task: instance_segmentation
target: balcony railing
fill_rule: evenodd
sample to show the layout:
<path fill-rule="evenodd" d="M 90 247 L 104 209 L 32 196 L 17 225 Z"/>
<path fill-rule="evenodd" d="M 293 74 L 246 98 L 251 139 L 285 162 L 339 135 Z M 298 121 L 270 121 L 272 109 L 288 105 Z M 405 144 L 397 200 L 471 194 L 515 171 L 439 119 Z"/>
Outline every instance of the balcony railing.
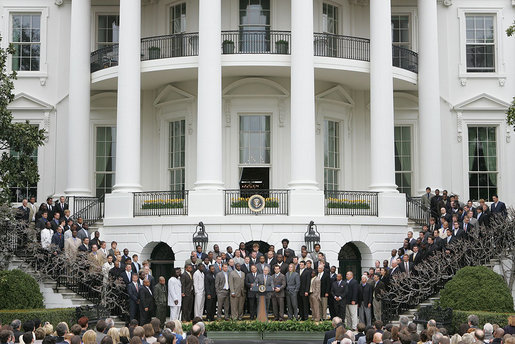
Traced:
<path fill-rule="evenodd" d="M 406 194 L 406 217 L 421 226 L 426 225 L 424 224 L 429 224 L 430 214 L 430 210 L 424 207 L 421 202 L 421 197 L 411 197 Z"/>
<path fill-rule="evenodd" d="M 175 215 L 188 215 L 188 191 L 155 191 L 151 192 L 138 192 L 134 193 L 134 197 L 133 212 L 134 216 L 152 216 Z"/>
<path fill-rule="evenodd" d="M 289 190 L 264 189 L 259 189 L 244 191 L 238 189 L 236 190 L 225 190 L 225 215 L 288 215 L 288 210 Z M 249 206 L 249 198 L 254 195 L 261 195 L 265 200 L 265 204 L 261 211 L 252 211 Z"/>
<path fill-rule="evenodd" d="M 96 222 L 100 220 L 104 217 L 104 195 L 98 197 L 77 197 L 79 196 L 73 198 L 73 206 L 74 212 L 71 217 L 76 220 L 80 217 L 86 222 L 91 224 Z"/>
<path fill-rule="evenodd" d="M 289 55 L 291 51 L 291 31 L 258 30 L 234 30 L 221 32 L 221 53 L 226 54 L 276 54 Z M 175 34 L 144 38 L 141 41 L 141 61 L 177 57 L 198 56 L 198 33 L 181 33 Z M 370 61 L 370 40 L 366 38 L 355 37 L 322 33 L 314 33 L 314 56 L 330 57 L 363 61 Z M 91 55 L 91 72 L 118 65 L 118 44 L 96 50 Z M 403 47 L 392 46 L 392 65 L 415 73 L 418 73 L 418 57 L 417 53 Z"/>
<path fill-rule="evenodd" d="M 231 31 L 223 31 L 221 36 L 222 40 L 222 54 L 279 54 L 290 55 L 290 43 L 291 33 L 287 31 L 255 30 L 235 30 Z"/>
<path fill-rule="evenodd" d="M 325 215 L 335 215 L 378 216 L 378 192 L 346 191 L 331 191 L 325 190 Z"/>

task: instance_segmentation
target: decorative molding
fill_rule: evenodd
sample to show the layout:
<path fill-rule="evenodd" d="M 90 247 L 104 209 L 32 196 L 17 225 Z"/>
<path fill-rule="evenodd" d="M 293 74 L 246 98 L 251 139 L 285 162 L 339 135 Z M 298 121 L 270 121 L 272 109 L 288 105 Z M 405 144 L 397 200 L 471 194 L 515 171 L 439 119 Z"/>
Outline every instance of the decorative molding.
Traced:
<path fill-rule="evenodd" d="M 224 99 L 223 102 L 223 106 L 225 118 L 225 125 L 226 127 L 230 127 L 231 125 L 231 100 L 229 99 Z"/>
<path fill-rule="evenodd" d="M 224 98 L 247 98 L 251 97 L 256 98 L 260 98 L 264 97 L 271 98 L 277 97 L 278 98 L 287 98 L 290 92 L 279 84 L 271 80 L 263 78 L 254 77 L 250 77 L 235 81 L 223 89 L 222 93 Z"/>
<path fill-rule="evenodd" d="M 438 0 L 438 3 L 447 7 L 451 6 L 453 3 L 453 1 L 451 0 Z"/>
<path fill-rule="evenodd" d="M 464 87 L 467 85 L 467 78 L 460 78 L 460 85 Z"/>
<path fill-rule="evenodd" d="M 510 143 L 511 141 L 511 135 L 512 127 L 510 126 L 506 126 L 506 143 Z M 515 5 L 515 2 L 514 3 Z"/>
<path fill-rule="evenodd" d="M 159 94 L 154 101 L 153 104 L 156 107 L 161 107 L 166 105 L 170 105 L 185 102 L 194 102 L 195 96 L 174 86 L 170 84 L 165 87 Z"/>
<path fill-rule="evenodd" d="M 42 86 L 46 86 L 46 84 L 47 78 L 45 77 L 41 77 L 40 80 L 40 85 Z"/>
<path fill-rule="evenodd" d="M 457 112 L 457 142 L 460 143 L 462 142 L 463 134 L 463 113 L 461 112 Z"/>
<path fill-rule="evenodd" d="M 351 139 L 352 133 L 352 127 L 353 111 L 351 110 L 349 111 L 348 112 L 348 118 L 346 119 L 345 124 L 347 127 L 347 133 L 348 139 Z"/>
<path fill-rule="evenodd" d="M 286 103 L 284 99 L 281 99 L 278 103 L 278 110 L 279 114 L 278 117 L 279 127 L 284 127 L 285 122 L 286 110 Z"/>
<path fill-rule="evenodd" d="M 348 92 L 340 85 L 337 85 L 320 93 L 315 96 L 316 101 L 323 101 L 329 103 L 335 104 L 341 106 L 350 107 L 350 108 L 354 107 L 354 101 Z"/>
<path fill-rule="evenodd" d="M 32 110 L 36 111 L 47 110 L 49 111 L 55 108 L 51 105 L 42 100 L 36 98 L 32 96 L 22 92 L 15 96 L 12 102 L 8 106 L 8 110 Z"/>
<path fill-rule="evenodd" d="M 55 5 L 58 6 L 62 6 L 64 2 L 64 0 L 55 0 Z"/>
<path fill-rule="evenodd" d="M 504 87 L 506 80 L 506 78 L 500 78 L 498 79 L 499 85 L 500 87 Z"/>
<path fill-rule="evenodd" d="M 360 6 L 365 7 L 363 6 L 368 6 L 369 4 L 369 0 L 350 0 L 349 2 L 354 5 Z"/>
<path fill-rule="evenodd" d="M 453 106 L 453 110 L 458 112 L 471 111 L 505 111 L 509 108 L 510 104 L 504 101 L 485 93 L 482 93 L 475 96 Z"/>

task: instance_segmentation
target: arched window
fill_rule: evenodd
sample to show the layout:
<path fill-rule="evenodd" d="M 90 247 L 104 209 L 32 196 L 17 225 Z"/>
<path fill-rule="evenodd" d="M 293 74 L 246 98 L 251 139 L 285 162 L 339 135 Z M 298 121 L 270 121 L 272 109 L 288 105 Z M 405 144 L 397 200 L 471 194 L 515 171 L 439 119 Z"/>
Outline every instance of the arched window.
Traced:
<path fill-rule="evenodd" d="M 361 273 L 361 254 L 357 246 L 350 242 L 344 245 L 341 249 L 338 256 L 339 264 L 339 272 L 343 274 L 345 279 L 346 271 L 352 271 L 354 275 L 354 278 L 359 280 Z"/>

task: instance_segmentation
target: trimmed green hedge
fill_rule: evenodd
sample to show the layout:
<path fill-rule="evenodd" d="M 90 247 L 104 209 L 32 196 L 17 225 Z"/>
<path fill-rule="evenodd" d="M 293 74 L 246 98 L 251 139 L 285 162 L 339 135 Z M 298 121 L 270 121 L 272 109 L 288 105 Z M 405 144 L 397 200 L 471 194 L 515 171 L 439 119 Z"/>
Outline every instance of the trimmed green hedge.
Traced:
<path fill-rule="evenodd" d="M 474 311 L 467 311 L 453 310 L 453 322 L 454 330 L 457 331 L 460 325 L 468 322 L 467 317 L 472 314 L 477 315 L 479 319 L 479 323 L 481 327 L 486 323 L 497 324 L 501 327 L 505 327 L 508 323 L 508 318 L 510 315 L 514 315 L 514 313 L 498 313 L 494 312 Z"/>
<path fill-rule="evenodd" d="M 0 323 L 5 324 L 10 324 L 14 319 L 18 319 L 22 321 L 22 322 L 35 319 L 39 319 L 43 322 L 48 322 L 54 325 L 54 327 L 60 322 L 65 322 L 70 325 L 76 323 L 75 314 L 75 308 L 60 308 L 58 309 L 34 309 L 12 310 L 0 310 Z"/>
<path fill-rule="evenodd" d="M 33 277 L 20 270 L 16 269 L 14 270 L 4 270 L 0 271 L 0 296 L 0 310 L 7 309 L 28 309 L 43 308 L 43 297 L 39 289 L 38 283 L 36 281 Z"/>
<path fill-rule="evenodd" d="M 452 280 L 448 281 L 440 294 L 440 304 L 442 308 L 451 308 L 455 310 L 468 311 L 476 310 L 491 312 L 513 312 L 513 298 L 510 291 L 502 277 L 487 267 L 481 266 L 469 266 L 459 270 Z"/>
<path fill-rule="evenodd" d="M 206 322 L 206 330 L 211 331 L 248 332 L 246 331 L 263 332 L 288 331 L 309 332 L 324 332 L 332 329 L 333 328 L 330 321 L 326 321 L 317 323 L 310 321 L 296 321 L 286 320 L 288 321 L 278 322 L 272 321 L 264 323 L 257 321 L 236 321 Z M 183 324 L 183 330 L 186 332 L 191 330 L 191 324 Z"/>

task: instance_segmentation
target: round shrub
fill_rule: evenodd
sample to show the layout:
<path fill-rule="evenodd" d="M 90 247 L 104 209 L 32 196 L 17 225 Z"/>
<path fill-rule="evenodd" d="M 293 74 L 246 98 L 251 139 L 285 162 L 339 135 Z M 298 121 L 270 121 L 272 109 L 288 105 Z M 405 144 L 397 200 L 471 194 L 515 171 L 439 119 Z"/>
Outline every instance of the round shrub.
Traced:
<path fill-rule="evenodd" d="M 503 278 L 489 268 L 482 266 L 476 266 L 474 267 L 465 267 L 459 270 L 452 280 L 447 282 L 440 294 L 440 302 L 442 307 L 449 307 L 455 310 L 468 311 L 513 312 L 513 298 Z"/>
<path fill-rule="evenodd" d="M 0 272 L 0 295 L 3 295 L 0 299 L 0 309 L 26 309 L 43 308 L 43 297 L 39 289 L 38 284 L 34 278 L 20 270 L 14 270 L 8 271 L 4 270 Z"/>

